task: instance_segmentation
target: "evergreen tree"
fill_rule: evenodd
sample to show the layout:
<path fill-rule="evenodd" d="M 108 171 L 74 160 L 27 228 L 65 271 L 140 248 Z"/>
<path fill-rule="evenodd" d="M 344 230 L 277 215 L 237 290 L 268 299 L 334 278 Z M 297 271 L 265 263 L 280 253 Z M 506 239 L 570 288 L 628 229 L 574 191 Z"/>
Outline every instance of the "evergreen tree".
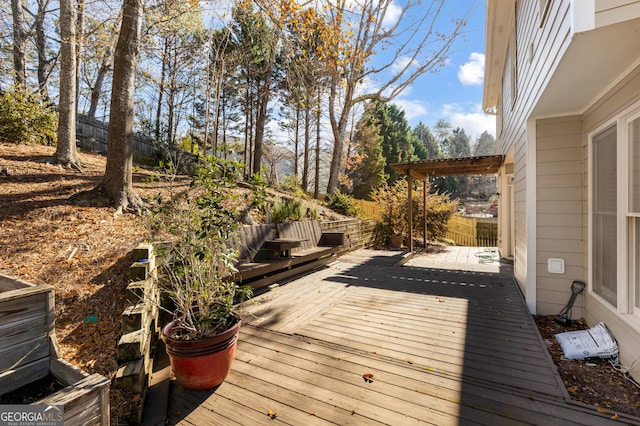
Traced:
<path fill-rule="evenodd" d="M 423 122 L 419 122 L 417 126 L 414 128 L 413 132 L 416 137 L 415 149 L 414 151 L 417 157 L 422 160 L 442 158 L 438 146 L 438 144 L 435 137 L 427 126 Z"/>
<path fill-rule="evenodd" d="M 450 137 L 446 139 L 445 143 L 446 149 L 446 158 L 462 158 L 471 156 L 470 139 L 464 130 L 464 129 L 458 128 L 454 129 Z"/>
<path fill-rule="evenodd" d="M 368 199 L 371 192 L 377 189 L 381 184 L 385 182 L 386 177 L 384 172 L 386 161 L 383 155 L 382 144 L 383 138 L 380 134 L 380 126 L 376 119 L 374 112 L 370 109 L 368 109 L 358 123 L 353 142 L 356 147 L 356 152 L 354 156 L 358 161 L 353 164 L 349 174 L 353 187 L 352 193 L 355 198 L 362 199 Z"/>
<path fill-rule="evenodd" d="M 386 161 L 385 172 L 388 182 L 393 183 L 402 176 L 400 174 L 390 169 L 388 165 L 395 163 L 400 163 L 408 161 L 413 158 L 413 139 L 415 139 L 406 119 L 403 111 L 395 105 L 379 102 L 375 102 L 373 113 L 379 125 L 380 136 L 382 137 L 382 154 Z"/>
<path fill-rule="evenodd" d="M 493 155 L 496 153 L 496 142 L 494 137 L 486 131 L 484 131 L 477 140 L 474 146 L 474 156 Z"/>

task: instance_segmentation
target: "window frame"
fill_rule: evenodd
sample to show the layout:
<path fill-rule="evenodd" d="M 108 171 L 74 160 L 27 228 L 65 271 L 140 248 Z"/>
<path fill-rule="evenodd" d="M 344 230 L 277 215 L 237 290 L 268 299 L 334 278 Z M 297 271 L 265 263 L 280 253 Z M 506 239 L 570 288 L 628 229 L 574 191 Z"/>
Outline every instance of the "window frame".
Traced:
<path fill-rule="evenodd" d="M 630 176 L 632 159 L 630 153 L 630 124 L 634 121 L 640 119 L 640 101 L 639 101 L 588 134 L 588 172 L 589 176 L 588 225 L 588 263 L 589 293 L 602 304 L 618 314 L 624 316 L 636 327 L 640 327 L 640 212 L 632 212 L 630 208 L 630 189 L 631 185 Z M 617 195 L 616 220 L 617 239 L 616 243 L 617 255 L 617 294 L 615 306 L 593 290 L 594 264 L 593 260 L 594 236 L 594 215 L 595 175 L 593 138 L 604 132 L 612 126 L 616 127 L 616 165 Z"/>

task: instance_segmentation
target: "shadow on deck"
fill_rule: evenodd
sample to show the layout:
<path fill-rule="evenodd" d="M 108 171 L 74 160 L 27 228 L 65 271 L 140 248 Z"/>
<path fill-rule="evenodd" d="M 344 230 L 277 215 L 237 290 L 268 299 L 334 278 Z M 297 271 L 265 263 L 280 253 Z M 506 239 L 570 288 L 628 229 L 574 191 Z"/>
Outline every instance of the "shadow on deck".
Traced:
<path fill-rule="evenodd" d="M 497 262 L 480 265 L 476 256 L 467 255 L 468 268 L 450 257 L 417 256 L 402 267 L 394 266 L 401 258 L 400 252 L 360 250 L 346 255 L 327 267 L 283 285 L 274 287 L 256 298 L 260 304 L 247 304 L 234 367 L 226 381 L 213 392 L 189 392 L 172 383 L 167 413 L 167 424 L 203 424 L 238 425 L 271 424 L 274 420 L 295 425 L 334 424 L 400 425 L 421 424 L 451 425 L 464 424 L 563 424 L 597 425 L 626 423 L 637 424 L 637 419 L 620 416 L 618 423 L 591 407 L 571 402 L 513 279 L 511 266 Z M 466 269 L 450 269 L 450 263 Z M 276 420 L 269 417 L 268 412 L 276 413 Z"/>

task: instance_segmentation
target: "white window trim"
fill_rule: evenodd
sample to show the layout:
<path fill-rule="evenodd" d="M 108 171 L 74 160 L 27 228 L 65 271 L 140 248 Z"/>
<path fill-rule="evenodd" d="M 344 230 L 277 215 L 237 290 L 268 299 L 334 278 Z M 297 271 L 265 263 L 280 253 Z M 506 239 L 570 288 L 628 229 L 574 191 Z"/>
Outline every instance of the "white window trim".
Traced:
<path fill-rule="evenodd" d="M 631 281 L 634 277 L 633 273 L 629 274 L 630 240 L 630 232 L 634 230 L 629 224 L 629 217 L 640 217 L 640 214 L 629 213 L 629 195 L 627 190 L 629 183 L 629 156 L 628 125 L 631 121 L 640 118 L 640 102 L 637 102 L 623 111 L 614 118 L 606 122 L 589 133 L 587 138 L 588 148 L 588 242 L 588 285 L 587 290 L 591 296 L 607 309 L 614 313 L 632 327 L 640 330 L 640 309 L 635 307 L 634 292 L 631 288 L 635 283 Z M 617 141 L 617 230 L 618 234 L 617 245 L 618 252 L 617 263 L 617 284 L 617 306 L 613 306 L 593 290 L 593 201 L 594 197 L 593 142 L 592 138 L 613 125 L 616 125 Z"/>

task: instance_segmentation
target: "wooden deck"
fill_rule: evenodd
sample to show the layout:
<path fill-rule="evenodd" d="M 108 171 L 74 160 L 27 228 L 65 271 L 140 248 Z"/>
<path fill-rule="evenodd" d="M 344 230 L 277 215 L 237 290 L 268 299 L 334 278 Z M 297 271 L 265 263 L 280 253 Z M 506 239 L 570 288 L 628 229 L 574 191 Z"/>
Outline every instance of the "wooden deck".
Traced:
<path fill-rule="evenodd" d="M 479 256 L 467 256 L 468 270 L 442 268 L 450 263 L 446 257 L 418 256 L 401 267 L 393 265 L 401 258 L 398 252 L 360 250 L 344 256 L 326 268 L 271 290 L 256 298 L 259 304 L 248 304 L 232 372 L 219 388 L 210 392 L 186 392 L 172 382 L 167 415 L 168 424 L 195 425 L 271 425 L 275 422 L 293 425 L 402 425 L 425 424 L 443 425 L 474 424 L 604 425 L 611 424 L 638 424 L 636 419 L 622 416 L 616 421 L 588 406 L 568 402 L 568 396 L 515 284 L 510 267 L 496 262 L 479 262 Z"/>

